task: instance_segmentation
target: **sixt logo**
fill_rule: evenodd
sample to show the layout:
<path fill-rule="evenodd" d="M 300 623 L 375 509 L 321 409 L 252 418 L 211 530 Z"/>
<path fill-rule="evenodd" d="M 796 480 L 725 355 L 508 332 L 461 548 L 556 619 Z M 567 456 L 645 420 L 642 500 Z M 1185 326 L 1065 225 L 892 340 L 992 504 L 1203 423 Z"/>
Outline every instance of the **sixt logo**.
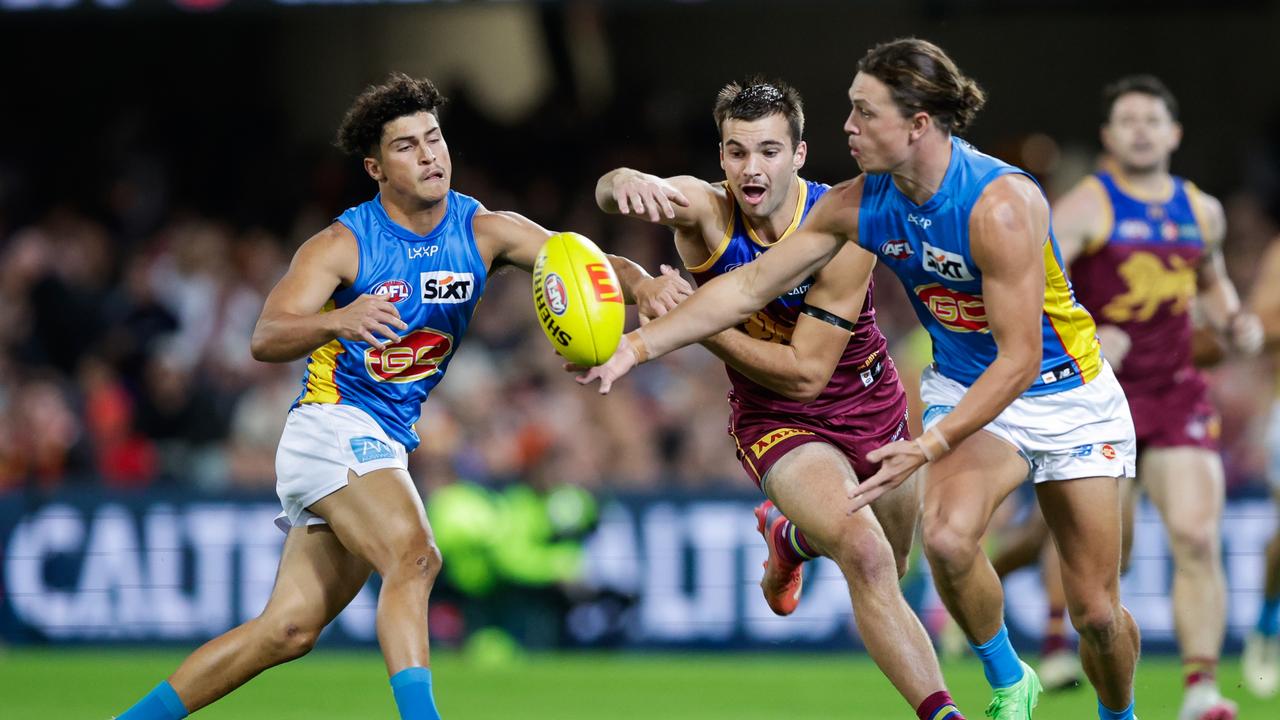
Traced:
<path fill-rule="evenodd" d="M 924 255 L 923 260 L 923 267 L 927 271 L 949 279 L 963 281 L 970 281 L 975 279 L 968 268 L 962 255 L 935 247 L 926 242 L 923 246 Z"/>
<path fill-rule="evenodd" d="M 384 298 L 393 303 L 398 303 L 408 298 L 411 293 L 409 284 L 402 280 L 387 280 L 374 287 L 371 294 Z"/>
<path fill-rule="evenodd" d="M 431 246 L 419 247 L 411 246 L 407 248 L 408 256 L 410 260 L 434 256 L 439 248 L 436 244 Z"/>
<path fill-rule="evenodd" d="M 366 371 L 372 379 L 379 382 L 408 383 L 424 379 L 436 373 L 453 348 L 453 338 L 449 334 L 425 328 L 403 337 L 400 342 L 380 349 L 369 347 L 364 354 Z"/>
<path fill-rule="evenodd" d="M 450 271 L 433 271 L 421 273 L 422 303 L 451 304 L 463 303 L 471 299 L 474 286 L 474 277 L 472 273 L 458 273 Z"/>
<path fill-rule="evenodd" d="M 923 230 L 928 230 L 934 222 L 930 219 L 923 216 L 918 216 L 914 214 L 908 214 L 907 219 L 908 223 L 913 224 L 919 227 Z"/>
<path fill-rule="evenodd" d="M 567 309 L 569 302 L 565 285 L 561 278 L 555 273 L 549 273 L 543 283 L 544 293 L 548 307 L 557 316 L 563 315 Z"/>
<path fill-rule="evenodd" d="M 904 239 L 888 240 L 880 246 L 879 251 L 881 255 L 896 260 L 905 260 L 913 256 L 915 252 L 908 241 Z"/>

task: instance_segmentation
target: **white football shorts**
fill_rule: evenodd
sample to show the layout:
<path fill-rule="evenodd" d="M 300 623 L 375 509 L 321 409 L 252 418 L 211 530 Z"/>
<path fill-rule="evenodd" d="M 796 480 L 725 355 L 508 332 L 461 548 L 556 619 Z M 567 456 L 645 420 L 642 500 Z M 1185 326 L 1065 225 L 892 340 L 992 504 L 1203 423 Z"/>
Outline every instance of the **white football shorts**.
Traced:
<path fill-rule="evenodd" d="M 307 510 L 310 505 L 348 484 L 348 470 L 359 476 L 372 471 L 387 468 L 399 468 L 407 471 L 407 451 L 401 443 L 393 439 L 364 411 L 353 406 L 337 404 L 304 404 L 295 408 L 289 413 L 276 455 L 277 492 L 284 510 L 274 521 L 286 534 L 292 528 L 306 525 L 325 524 L 325 520 Z"/>
<path fill-rule="evenodd" d="M 1087 384 L 1053 394 L 1018 398 L 983 429 L 1013 445 L 1029 464 L 1031 477 L 1035 483 L 1093 477 L 1134 477 L 1136 466 L 1136 443 L 1134 426 L 1126 397 L 1109 364 L 1105 363 L 1099 375 Z M 926 430 L 954 409 L 968 388 L 928 367 L 922 374 L 921 395 L 926 407 L 922 424 Z"/>

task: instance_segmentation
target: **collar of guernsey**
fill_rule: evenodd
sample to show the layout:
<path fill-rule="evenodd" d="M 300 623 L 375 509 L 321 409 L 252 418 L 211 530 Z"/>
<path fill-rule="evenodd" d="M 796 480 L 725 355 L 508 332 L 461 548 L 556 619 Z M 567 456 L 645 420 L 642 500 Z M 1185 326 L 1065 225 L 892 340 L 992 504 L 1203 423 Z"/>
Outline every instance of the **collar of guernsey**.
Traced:
<path fill-rule="evenodd" d="M 970 251 L 969 216 L 983 189 L 996 178 L 1012 173 L 1031 177 L 1025 171 L 982 153 L 963 140 L 952 137 L 950 163 L 939 190 L 923 205 L 915 204 L 895 187 L 890 174 L 867 174 L 859 214 L 859 243 L 898 275 L 921 322 L 931 336 L 936 371 L 968 387 L 995 361 L 997 346 L 990 332 L 982 292 L 982 275 Z M 1060 253 L 1051 232 L 1043 247 L 1045 286 L 1041 324 L 1043 351 L 1040 375 L 1023 395 L 1043 395 L 1074 388 L 1093 380 L 1101 371 L 1102 359 L 1093 318 L 1076 300 L 1065 273 Z"/>
<path fill-rule="evenodd" d="M 381 295 L 392 301 L 408 329 L 399 333 L 402 341 L 379 350 L 363 341 L 336 339 L 316 350 L 307 358 L 302 390 L 294 405 L 315 403 L 352 405 L 366 411 L 389 436 L 414 451 L 420 441 L 413 427 L 421 415 L 421 404 L 442 378 L 464 334 L 484 288 L 487 270 L 475 242 L 472 220 L 480 202 L 452 190 L 447 195 L 445 217 L 435 229 L 423 237 L 394 222 L 385 211 L 380 195 L 343 213 L 336 219 L 355 234 L 359 250 L 359 272 L 353 285 L 336 290 L 323 311 L 343 308 L 363 294 Z"/>

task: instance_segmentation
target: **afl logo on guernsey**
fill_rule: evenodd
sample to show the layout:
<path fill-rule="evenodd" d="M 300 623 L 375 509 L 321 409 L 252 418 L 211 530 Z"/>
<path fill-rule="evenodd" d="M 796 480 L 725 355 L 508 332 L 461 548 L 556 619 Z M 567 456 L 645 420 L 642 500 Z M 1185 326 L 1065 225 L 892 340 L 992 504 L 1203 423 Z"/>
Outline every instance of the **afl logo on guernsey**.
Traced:
<path fill-rule="evenodd" d="M 565 285 L 560 277 L 554 273 L 549 273 L 544 280 L 544 294 L 549 308 L 555 315 L 560 316 L 564 314 L 568 308 L 568 297 Z"/>
<path fill-rule="evenodd" d="M 389 280 L 381 283 L 372 290 L 371 294 L 380 297 L 384 297 L 389 301 L 393 303 L 398 303 L 408 298 L 411 293 L 409 284 L 402 280 Z"/>
<path fill-rule="evenodd" d="M 453 348 L 453 339 L 451 335 L 424 327 L 404 337 L 399 342 L 380 349 L 372 347 L 366 349 L 364 355 L 365 368 L 371 378 L 379 382 L 407 383 L 425 379 L 438 371 L 441 364 L 449 355 Z"/>
<path fill-rule="evenodd" d="M 905 260 L 916 254 L 908 241 L 904 239 L 886 241 L 880 246 L 879 251 L 882 256 L 896 260 Z"/>

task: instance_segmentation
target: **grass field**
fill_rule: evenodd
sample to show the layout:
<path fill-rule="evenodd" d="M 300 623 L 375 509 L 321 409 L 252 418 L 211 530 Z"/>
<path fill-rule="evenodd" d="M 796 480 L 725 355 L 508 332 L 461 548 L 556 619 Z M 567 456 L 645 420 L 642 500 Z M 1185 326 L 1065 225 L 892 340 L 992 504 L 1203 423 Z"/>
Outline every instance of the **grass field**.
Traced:
<path fill-rule="evenodd" d="M 829 720 L 835 718 L 913 718 L 912 714 L 865 656 L 770 654 L 577 654 L 531 655 L 505 667 L 475 666 L 460 655 L 438 653 L 433 664 L 439 708 L 446 719 L 668 720 L 730 718 L 737 720 Z M 17 650 L 0 651 L 0 717 L 18 720 L 105 720 L 151 688 L 181 660 L 183 654 L 169 651 Z M 196 716 L 202 720 L 244 720 L 387 719 L 397 718 L 379 655 L 321 649 L 300 661 L 273 670 Z M 1175 719 L 1180 695 L 1179 667 L 1173 659 L 1154 658 L 1144 661 L 1138 675 L 1138 706 L 1142 720 Z M 978 663 L 966 660 L 943 667 L 953 693 L 969 718 L 981 718 L 988 694 Z M 1082 688 L 1044 697 L 1036 716 L 1040 720 L 1085 720 L 1096 717 L 1095 701 L 1089 689 Z M 1280 718 L 1280 700 L 1264 703 L 1239 690 L 1240 668 L 1233 660 L 1221 672 L 1224 689 L 1240 703 L 1243 720 Z"/>

